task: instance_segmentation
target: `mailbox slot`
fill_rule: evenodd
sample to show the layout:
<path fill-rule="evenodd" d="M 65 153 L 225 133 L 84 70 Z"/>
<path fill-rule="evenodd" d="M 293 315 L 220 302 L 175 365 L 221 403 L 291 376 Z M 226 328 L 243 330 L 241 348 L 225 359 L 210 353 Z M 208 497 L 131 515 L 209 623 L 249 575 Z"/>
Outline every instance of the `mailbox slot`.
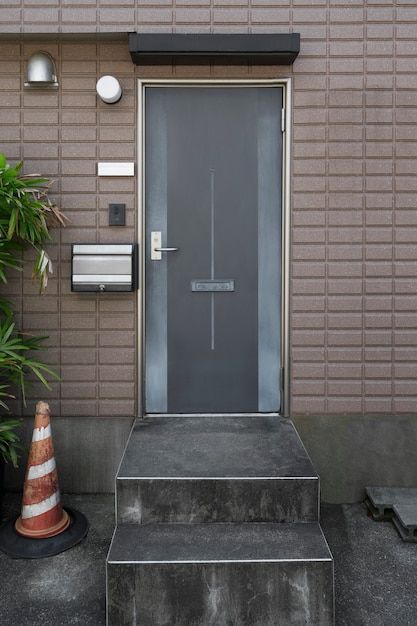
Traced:
<path fill-rule="evenodd" d="M 72 244 L 71 290 L 75 292 L 131 292 L 137 288 L 137 265 L 136 244 Z"/>

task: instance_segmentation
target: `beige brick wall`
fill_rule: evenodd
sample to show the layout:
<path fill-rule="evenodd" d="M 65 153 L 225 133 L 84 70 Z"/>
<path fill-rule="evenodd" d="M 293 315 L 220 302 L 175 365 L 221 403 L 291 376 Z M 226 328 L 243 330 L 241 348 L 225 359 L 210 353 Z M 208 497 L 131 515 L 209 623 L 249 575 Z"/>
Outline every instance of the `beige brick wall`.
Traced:
<path fill-rule="evenodd" d="M 414 100 L 417 86 L 416 65 L 410 41 L 411 23 L 417 16 L 417 9 L 409 3 L 357 2 L 345 7 L 330 2 L 328 13 L 315 7 L 314 29 L 301 27 L 304 56 L 294 64 L 294 129 L 292 194 L 292 410 L 294 414 L 315 413 L 414 413 L 416 404 L 416 286 L 416 178 L 415 173 L 416 140 Z"/>
<path fill-rule="evenodd" d="M 56 270 L 45 297 L 38 297 L 29 279 L 11 282 L 9 291 L 23 314 L 23 328 L 49 335 L 46 359 L 60 371 L 64 381 L 42 397 L 52 400 L 57 413 L 69 416 L 131 416 L 139 410 L 136 388 L 137 303 L 135 295 L 76 295 L 70 293 L 70 242 L 136 241 L 137 216 L 136 179 L 101 179 L 95 175 L 98 160 L 136 160 L 136 77 L 147 76 L 293 76 L 291 208 L 291 414 L 414 413 L 416 404 L 417 292 L 416 125 L 417 66 L 414 41 L 417 9 L 412 2 L 314 1 L 271 2 L 267 0 L 217 1 L 126 0 L 118 3 L 108 1 L 8 0 L 0 8 L 0 32 L 17 36 L 0 38 L 0 148 L 12 162 L 25 158 L 25 172 L 38 170 L 55 180 L 54 197 L 72 221 L 66 229 L 55 233 L 56 244 L 51 248 Z M 301 53 L 292 68 L 223 67 L 197 68 L 136 68 L 130 60 L 126 40 L 93 38 L 93 33 L 125 33 L 132 30 L 162 32 L 301 32 Z M 40 48 L 48 50 L 57 62 L 60 88 L 57 92 L 23 91 L 23 77 L 27 57 Z M 107 72 L 117 75 L 125 93 L 120 103 L 111 107 L 96 100 L 96 79 Z M 127 204 L 127 227 L 108 227 L 108 202 Z M 82 41 L 63 37 L 33 41 L 34 33 L 82 33 Z"/>
<path fill-rule="evenodd" d="M 0 146 L 11 162 L 25 160 L 24 172 L 39 172 L 54 180 L 53 197 L 71 221 L 66 228 L 54 231 L 55 245 L 49 247 L 55 266 L 45 296 L 38 296 L 36 287 L 30 282 L 30 267 L 24 281 L 11 281 L 18 310 L 23 310 L 23 329 L 48 336 L 48 352 L 42 355 L 61 374 L 62 384 L 53 383 L 53 392 L 47 392 L 37 384 L 36 395 L 50 402 L 55 414 L 70 416 L 134 416 L 137 411 L 137 357 L 136 353 L 137 321 L 136 294 L 74 294 L 70 288 L 71 243 L 133 242 L 137 240 L 136 178 L 97 178 L 97 162 L 112 160 L 134 161 L 136 157 L 136 114 L 134 69 L 125 44 L 115 43 L 104 44 L 72 42 L 49 43 L 41 47 L 51 53 L 57 63 L 60 87 L 57 91 L 30 91 L 22 89 L 22 78 L 26 59 L 40 47 L 39 41 L 1 44 L 1 81 L 0 104 L 1 109 Z M 96 98 L 95 86 L 98 76 L 115 71 L 123 85 L 124 97 L 116 107 L 107 106 Z M 111 201 L 126 203 L 127 218 L 125 227 L 108 227 L 108 205 Z M 33 412 L 33 407 L 28 406 L 27 413 Z"/>

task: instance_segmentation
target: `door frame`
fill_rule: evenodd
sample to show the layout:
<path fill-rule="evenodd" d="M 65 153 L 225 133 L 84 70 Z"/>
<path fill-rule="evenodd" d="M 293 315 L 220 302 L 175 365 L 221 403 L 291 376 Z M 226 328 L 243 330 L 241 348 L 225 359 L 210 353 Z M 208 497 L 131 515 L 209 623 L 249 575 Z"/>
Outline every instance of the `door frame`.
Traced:
<path fill-rule="evenodd" d="M 281 415 L 288 417 L 290 412 L 290 358 L 289 345 L 290 341 L 289 310 L 290 278 L 290 177 L 291 117 L 292 86 L 290 77 L 280 79 L 229 79 L 222 80 L 214 79 L 138 79 L 138 113 L 137 153 L 138 157 L 137 172 L 137 240 L 139 244 L 139 287 L 137 291 L 138 330 L 137 337 L 137 382 L 138 404 L 140 416 L 145 414 L 144 386 L 143 381 L 145 357 L 145 268 L 145 142 L 144 124 L 145 118 L 144 95 L 146 87 L 198 87 L 231 87 L 236 86 L 259 87 L 268 87 L 275 86 L 283 88 L 283 98 L 282 123 L 283 127 L 282 184 L 282 264 L 281 301 L 282 305 L 281 318 Z"/>

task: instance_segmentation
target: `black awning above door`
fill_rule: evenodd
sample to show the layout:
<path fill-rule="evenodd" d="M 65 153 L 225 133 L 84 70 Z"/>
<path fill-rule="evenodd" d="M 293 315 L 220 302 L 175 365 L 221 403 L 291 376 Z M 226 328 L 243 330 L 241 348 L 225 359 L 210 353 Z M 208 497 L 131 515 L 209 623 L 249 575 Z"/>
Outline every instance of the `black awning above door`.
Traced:
<path fill-rule="evenodd" d="M 145 33 L 129 33 L 129 50 L 134 64 L 138 65 L 143 63 L 162 64 L 169 63 L 175 58 L 186 58 L 190 60 L 209 58 L 221 59 L 230 62 L 244 62 L 250 59 L 254 62 L 284 65 L 292 64 L 300 51 L 300 33 L 270 34 L 187 34 L 167 33 L 163 34 Z"/>

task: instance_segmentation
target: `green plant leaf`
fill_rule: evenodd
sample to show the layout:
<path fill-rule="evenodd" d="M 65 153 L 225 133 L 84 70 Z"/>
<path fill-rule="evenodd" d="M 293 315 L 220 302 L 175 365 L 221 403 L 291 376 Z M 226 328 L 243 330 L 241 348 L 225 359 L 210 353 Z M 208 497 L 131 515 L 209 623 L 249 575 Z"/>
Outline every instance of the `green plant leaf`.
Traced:
<path fill-rule="evenodd" d="M 15 468 L 18 464 L 18 451 L 24 451 L 27 449 L 20 443 L 20 439 L 15 430 L 16 428 L 22 425 L 22 420 L 18 420 L 14 419 L 10 420 L 5 420 L 0 418 L 0 452 L 5 462 L 11 462 Z"/>
<path fill-rule="evenodd" d="M 65 226 L 67 219 L 48 196 L 52 182 L 38 174 L 22 175 L 23 161 L 11 166 L 3 153 L 0 153 L 0 281 L 7 283 L 8 270 L 21 271 L 23 266 L 22 251 L 32 247 L 36 252 L 36 259 L 34 263 L 33 276 L 39 285 L 40 292 L 44 292 L 52 268 L 46 245 L 52 239 L 50 229 L 56 225 Z M 46 349 L 44 342 L 46 337 L 38 337 L 20 331 L 16 324 L 12 305 L 7 299 L 0 297 L 0 406 L 2 410 L 8 410 L 7 402 L 20 392 L 24 404 L 34 379 L 50 390 L 50 379 L 61 380 L 54 370 L 33 357 L 34 353 Z M 14 430 L 21 422 L 4 420 L 0 416 L 0 454 L 7 460 L 17 464 L 18 451 L 23 449 Z"/>

